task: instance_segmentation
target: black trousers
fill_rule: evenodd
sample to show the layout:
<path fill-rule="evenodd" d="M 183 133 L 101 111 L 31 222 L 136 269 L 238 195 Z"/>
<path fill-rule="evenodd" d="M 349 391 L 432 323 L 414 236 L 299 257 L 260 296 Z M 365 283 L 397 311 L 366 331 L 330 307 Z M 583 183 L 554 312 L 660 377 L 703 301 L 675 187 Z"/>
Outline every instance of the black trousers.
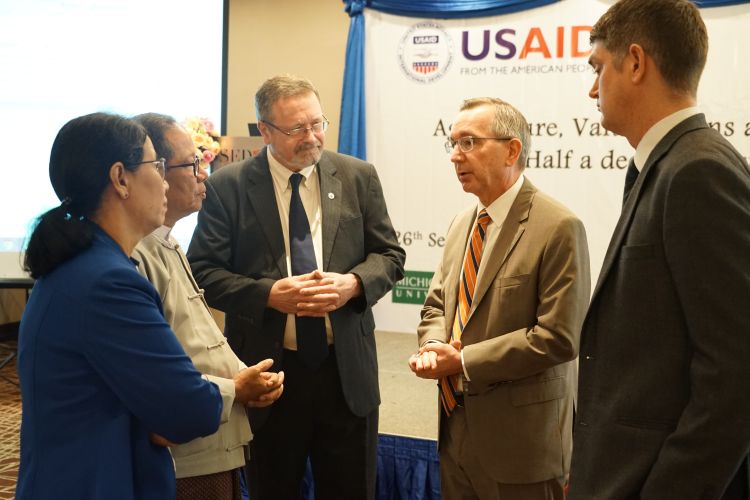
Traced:
<path fill-rule="evenodd" d="M 310 458 L 315 486 L 315 500 L 359 500 L 374 499 L 377 444 L 378 410 L 364 417 L 358 417 L 350 411 L 342 393 L 339 375 L 333 347 L 329 355 L 318 371 L 311 370 L 301 363 L 295 351 L 285 350 L 282 365 L 285 375 L 285 389 L 279 400 L 272 405 L 269 418 L 259 430 L 253 429 L 254 437 L 250 444 L 250 457 L 248 464 L 250 499 L 255 500 L 299 500 L 301 493 L 302 480 L 308 456 Z"/>
<path fill-rule="evenodd" d="M 725 491 L 722 500 L 746 500 L 750 499 L 750 476 L 749 472 L 750 468 L 750 464 L 747 456 L 741 464 L 737 473 L 732 480 Z"/>

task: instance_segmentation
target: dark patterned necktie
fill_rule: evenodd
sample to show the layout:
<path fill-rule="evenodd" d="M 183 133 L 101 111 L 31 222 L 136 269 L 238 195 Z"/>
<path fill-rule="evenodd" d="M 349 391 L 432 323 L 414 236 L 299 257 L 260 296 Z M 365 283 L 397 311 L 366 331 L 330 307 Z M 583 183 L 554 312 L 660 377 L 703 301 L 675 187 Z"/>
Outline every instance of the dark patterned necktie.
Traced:
<path fill-rule="evenodd" d="M 631 158 L 627 170 L 625 181 L 623 199 L 623 205 L 624 205 L 631 190 L 637 179 L 639 172 L 636 166 L 635 167 L 634 159 Z"/>
<path fill-rule="evenodd" d="M 314 271 L 317 267 L 312 237 L 308 220 L 299 192 L 299 186 L 303 176 L 297 172 L 290 176 L 290 182 L 292 189 L 289 211 L 289 238 L 292 276 L 297 276 Z M 296 331 L 298 355 L 302 362 L 312 369 L 317 369 L 328 355 L 328 351 L 324 318 L 318 317 L 296 317 Z"/>

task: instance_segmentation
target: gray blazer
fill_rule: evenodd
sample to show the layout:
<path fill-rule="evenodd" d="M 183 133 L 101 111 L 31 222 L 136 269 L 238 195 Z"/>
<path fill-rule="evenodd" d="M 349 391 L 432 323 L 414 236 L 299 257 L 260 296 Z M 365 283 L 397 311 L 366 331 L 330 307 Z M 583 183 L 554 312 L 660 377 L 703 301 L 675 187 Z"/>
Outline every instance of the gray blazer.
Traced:
<path fill-rule="evenodd" d="M 532 483 L 565 476 L 570 462 L 573 406 L 576 378 L 575 358 L 578 352 L 579 334 L 590 293 L 590 270 L 584 225 L 569 210 L 536 189 L 527 178 L 514 202 L 494 244 L 483 256 L 469 317 L 462 334 L 464 364 L 472 381 L 464 384 L 467 431 L 471 447 L 476 451 L 488 476 L 501 483 Z M 458 215 L 448 231 L 443 258 L 432 282 L 418 330 L 420 345 L 430 340 L 448 341 L 456 310 L 460 275 L 466 246 L 477 211 L 473 208 Z"/>
<path fill-rule="evenodd" d="M 231 346 L 241 359 L 249 365 L 266 358 L 274 358 L 276 370 L 280 368 L 283 349 L 283 333 L 287 315 L 265 306 L 271 287 L 275 281 L 287 276 L 285 246 L 265 147 L 256 157 L 224 167 L 206 181 L 207 196 L 187 255 L 195 277 L 204 290 L 208 304 L 226 313 L 225 333 Z M 352 413 L 364 417 L 380 404 L 372 307 L 403 275 L 405 252 L 399 245 L 387 211 L 379 179 L 373 165 L 351 157 L 325 150 L 317 166 L 320 180 L 323 233 L 323 271 L 353 273 L 361 279 L 364 294 L 330 314 L 337 362 L 344 396 Z M 268 415 L 268 408 L 249 410 L 253 430 L 258 431 Z"/>
<path fill-rule="evenodd" d="M 750 174 L 747 163 L 727 141 L 707 125 L 703 114 L 688 118 L 671 130 L 651 153 L 630 194 L 615 229 L 583 327 L 580 363 L 579 410 L 575 427 L 574 451 L 569 500 L 670 499 L 718 499 L 750 450 L 750 323 L 747 312 L 750 301 Z"/>

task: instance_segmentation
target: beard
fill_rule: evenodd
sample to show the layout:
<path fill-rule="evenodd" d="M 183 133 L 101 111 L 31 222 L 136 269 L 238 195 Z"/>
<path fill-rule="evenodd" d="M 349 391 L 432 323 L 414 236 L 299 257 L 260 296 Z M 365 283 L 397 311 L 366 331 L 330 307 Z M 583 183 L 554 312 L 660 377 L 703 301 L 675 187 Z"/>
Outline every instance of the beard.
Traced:
<path fill-rule="evenodd" d="M 299 161 L 304 163 L 303 167 L 315 164 L 319 161 L 322 154 L 322 144 L 317 141 L 314 143 L 303 144 L 295 148 L 295 156 Z"/>

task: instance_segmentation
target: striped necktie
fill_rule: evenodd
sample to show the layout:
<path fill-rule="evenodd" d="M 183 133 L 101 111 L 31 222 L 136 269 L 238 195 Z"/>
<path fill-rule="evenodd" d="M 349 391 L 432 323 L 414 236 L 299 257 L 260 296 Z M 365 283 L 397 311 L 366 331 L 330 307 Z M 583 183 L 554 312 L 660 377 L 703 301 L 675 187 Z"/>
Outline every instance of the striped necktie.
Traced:
<path fill-rule="evenodd" d="M 478 214 L 464 260 L 460 281 L 457 308 L 451 334 L 451 340 L 460 340 L 463 329 L 468 319 L 474 293 L 487 227 L 492 220 L 484 208 Z M 441 402 L 446 413 L 449 417 L 458 403 L 456 399 L 458 375 L 440 378 Z"/>

